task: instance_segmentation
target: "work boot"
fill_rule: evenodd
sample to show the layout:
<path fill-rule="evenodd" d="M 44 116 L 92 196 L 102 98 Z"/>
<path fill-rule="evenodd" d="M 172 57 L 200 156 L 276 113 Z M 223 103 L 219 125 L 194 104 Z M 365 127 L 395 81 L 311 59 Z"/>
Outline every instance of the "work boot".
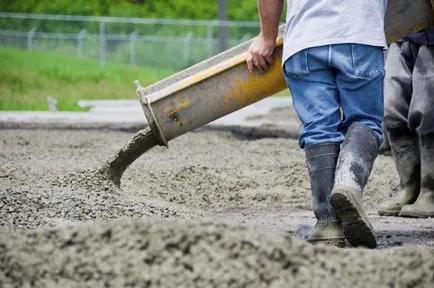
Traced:
<path fill-rule="evenodd" d="M 351 246 L 364 246 L 370 248 L 376 248 L 376 240 L 373 228 L 364 211 L 362 205 L 362 192 L 366 184 L 376 158 L 378 153 L 378 147 L 377 140 L 372 130 L 363 124 L 353 123 L 348 129 L 339 157 L 336 171 L 334 187 L 331 196 L 331 205 L 336 216 L 342 222 L 343 232 L 346 239 Z"/>
<path fill-rule="evenodd" d="M 330 195 L 333 188 L 335 171 L 340 148 L 340 144 L 336 143 L 324 143 L 309 147 L 305 151 L 311 186 L 313 211 L 317 221 L 314 227 L 307 235 L 307 241 L 313 243 L 321 243 L 340 247 L 344 246 L 344 238 L 341 226 L 333 214 L 330 203 Z"/>
<path fill-rule="evenodd" d="M 405 205 L 402 208 L 398 216 L 409 217 L 426 218 L 430 217 L 434 217 L 434 134 L 428 134 L 420 136 L 420 147 L 421 169 L 421 185 L 420 193 L 416 200 L 413 204 Z"/>
<path fill-rule="evenodd" d="M 341 247 L 345 247 L 345 240 L 343 232 L 341 223 L 334 218 L 328 219 L 318 220 L 313 228 L 309 232 L 307 236 L 307 241 L 312 244 L 323 244 L 331 246 Z"/>
<path fill-rule="evenodd" d="M 400 191 L 395 198 L 381 205 L 378 211 L 378 214 L 384 216 L 398 216 L 399 213 L 403 205 L 411 204 L 415 202 L 419 194 L 420 188 L 420 158 L 417 134 L 413 134 L 409 130 L 404 131 L 400 130 L 389 131 L 388 136 L 389 136 L 392 153 L 400 180 Z"/>

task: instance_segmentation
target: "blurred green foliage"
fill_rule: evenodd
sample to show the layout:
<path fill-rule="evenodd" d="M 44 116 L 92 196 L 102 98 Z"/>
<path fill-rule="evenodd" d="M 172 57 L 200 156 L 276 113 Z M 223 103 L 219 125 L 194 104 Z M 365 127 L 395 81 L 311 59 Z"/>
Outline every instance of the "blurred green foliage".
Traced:
<path fill-rule="evenodd" d="M 218 0 L 101 0 L 97 1 L 93 0 L 34 0 L 30 1 L 2 0 L 0 3 L 0 11 L 49 14 L 60 14 L 77 15 L 100 16 L 135 17 L 156 18 L 191 19 L 202 20 L 214 20 L 218 18 Z M 228 16 L 228 20 L 239 21 L 258 21 L 258 16 L 255 0 L 227 0 Z"/>
<path fill-rule="evenodd" d="M 218 20 L 218 0 L 98 0 L 35 0 L 29 1 L 1 0 L 0 5 L 0 11 L 45 14 L 53 14 L 95 16 L 135 17 L 140 18 L 163 18 L 205 20 Z M 100 31 L 99 23 L 93 22 L 60 21 L 44 20 L 18 19 L 0 19 L 0 29 L 27 32 L 35 28 L 37 32 L 78 34 L 84 28 L 88 34 L 97 35 Z M 210 36 L 208 27 L 204 26 L 160 25 L 145 25 L 126 23 L 105 23 L 105 34 L 111 34 L 130 35 L 133 31 L 140 35 L 149 35 L 165 37 L 169 36 L 176 37 L 185 37 L 190 34 L 195 38 L 205 38 Z M 228 20 L 241 21 L 252 21 L 257 22 L 258 16 L 255 0 L 227 0 Z M 259 27 L 228 27 L 228 39 L 243 39 L 252 37 L 258 33 Z M 211 38 L 219 38 L 219 27 L 213 27 L 211 34 Z"/>

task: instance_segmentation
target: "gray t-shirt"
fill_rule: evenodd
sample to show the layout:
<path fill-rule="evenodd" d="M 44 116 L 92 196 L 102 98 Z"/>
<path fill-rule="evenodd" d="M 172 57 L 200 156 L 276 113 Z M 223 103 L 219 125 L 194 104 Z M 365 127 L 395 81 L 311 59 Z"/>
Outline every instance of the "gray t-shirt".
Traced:
<path fill-rule="evenodd" d="M 306 48 L 335 44 L 354 43 L 376 46 L 387 47 L 384 29 L 384 17 L 387 5 L 387 0 L 287 0 L 287 9 L 285 33 L 284 36 L 283 63 L 294 54 Z"/>

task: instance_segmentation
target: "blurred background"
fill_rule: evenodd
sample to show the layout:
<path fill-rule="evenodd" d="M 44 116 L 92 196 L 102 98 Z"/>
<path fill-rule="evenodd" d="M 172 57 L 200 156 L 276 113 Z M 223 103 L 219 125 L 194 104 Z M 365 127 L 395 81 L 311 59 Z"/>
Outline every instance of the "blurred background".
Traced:
<path fill-rule="evenodd" d="M 48 110 L 47 98 L 55 99 L 58 110 L 86 110 L 77 104 L 77 99 L 122 99 L 135 97 L 132 81 L 140 79 L 143 85 L 147 85 L 254 37 L 259 31 L 258 15 L 255 0 L 64 0 L 36 0 L 30 1 L 0 0 L 0 58 L 2 63 L 0 70 L 0 110 Z"/>

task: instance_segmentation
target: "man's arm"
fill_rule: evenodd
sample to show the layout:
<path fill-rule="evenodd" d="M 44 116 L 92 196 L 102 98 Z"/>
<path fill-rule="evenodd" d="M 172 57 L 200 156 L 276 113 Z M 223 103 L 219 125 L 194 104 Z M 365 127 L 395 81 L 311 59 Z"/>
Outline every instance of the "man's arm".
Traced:
<path fill-rule="evenodd" d="M 260 17 L 260 24 L 261 32 L 253 41 L 250 46 L 248 51 L 247 62 L 248 69 L 252 74 L 254 67 L 261 73 L 268 71 L 269 66 L 273 64 L 273 60 L 272 55 L 276 45 L 276 40 L 278 33 L 278 26 L 283 7 L 283 0 L 257 0 L 257 4 Z"/>

